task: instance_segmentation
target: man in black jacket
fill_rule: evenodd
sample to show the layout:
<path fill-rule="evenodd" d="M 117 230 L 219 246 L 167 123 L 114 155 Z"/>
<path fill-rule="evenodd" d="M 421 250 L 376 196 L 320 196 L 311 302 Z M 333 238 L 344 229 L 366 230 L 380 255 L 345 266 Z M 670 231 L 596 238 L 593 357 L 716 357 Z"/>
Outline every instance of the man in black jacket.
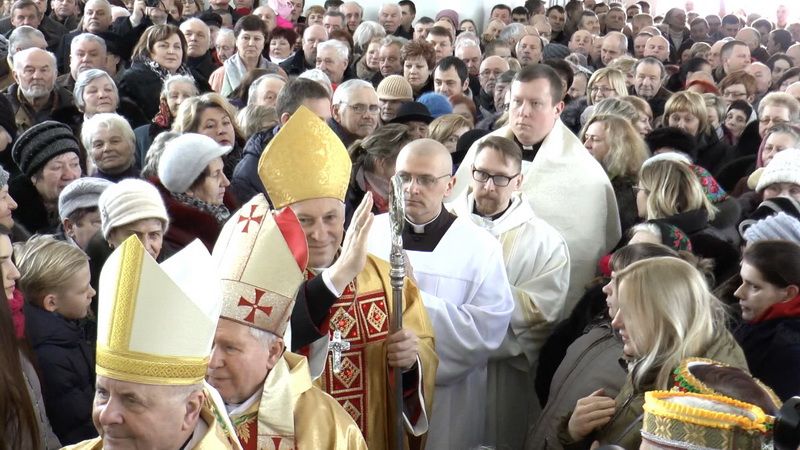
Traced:
<path fill-rule="evenodd" d="M 331 100 L 326 90 L 318 83 L 308 79 L 298 78 L 286 84 L 278 95 L 276 109 L 279 119 L 279 125 L 272 129 L 262 131 L 255 134 L 248 140 L 244 148 L 244 155 L 234 170 L 230 188 L 233 193 L 241 203 L 248 201 L 259 192 L 267 195 L 265 188 L 258 175 L 258 163 L 263 151 L 282 125 L 286 123 L 294 112 L 302 105 L 307 107 L 316 113 L 323 120 L 329 119 L 331 115 Z"/>
<path fill-rule="evenodd" d="M 196 18 L 191 18 L 180 24 L 180 30 L 186 39 L 187 43 L 187 66 L 196 71 L 207 82 L 212 72 L 218 68 L 218 66 L 212 56 L 210 49 L 210 29 L 204 22 Z"/>
<path fill-rule="evenodd" d="M 318 43 L 328 40 L 328 35 L 323 26 L 314 24 L 310 26 L 304 31 L 302 39 L 302 49 L 298 51 L 292 56 L 280 63 L 281 68 L 290 76 L 296 76 L 307 70 L 312 69 L 316 67 L 316 48 Z"/>

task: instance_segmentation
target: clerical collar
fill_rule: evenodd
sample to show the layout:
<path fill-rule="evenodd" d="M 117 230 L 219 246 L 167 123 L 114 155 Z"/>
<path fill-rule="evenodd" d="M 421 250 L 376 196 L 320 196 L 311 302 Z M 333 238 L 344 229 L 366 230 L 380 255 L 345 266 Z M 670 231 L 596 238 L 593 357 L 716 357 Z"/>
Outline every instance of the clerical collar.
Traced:
<path fill-rule="evenodd" d="M 456 217 L 445 209 L 442 204 L 441 210 L 435 219 L 424 224 L 413 224 L 406 216 L 406 223 L 410 226 L 404 227 L 403 233 L 403 249 L 411 251 L 416 251 L 429 252 L 433 251 L 444 236 L 447 231 L 454 222 Z"/>
<path fill-rule="evenodd" d="M 406 222 L 410 226 L 413 233 L 420 234 L 425 234 L 425 227 L 431 224 L 441 217 L 443 211 L 445 210 L 443 206 L 438 215 L 426 223 L 420 224 L 416 224 L 407 216 L 405 216 Z"/>
<path fill-rule="evenodd" d="M 522 150 L 522 158 L 523 160 L 531 162 L 535 157 L 542 145 L 544 138 L 541 142 L 531 145 L 525 145 L 520 142 L 518 138 L 514 134 L 514 141 L 519 145 Z"/>
<path fill-rule="evenodd" d="M 494 221 L 502 217 L 511 206 L 513 200 L 510 199 L 507 206 L 500 212 L 496 214 L 490 216 L 486 216 L 482 214 L 477 210 L 477 205 L 473 199 L 473 204 L 472 213 L 481 217 L 491 219 L 489 220 Z"/>

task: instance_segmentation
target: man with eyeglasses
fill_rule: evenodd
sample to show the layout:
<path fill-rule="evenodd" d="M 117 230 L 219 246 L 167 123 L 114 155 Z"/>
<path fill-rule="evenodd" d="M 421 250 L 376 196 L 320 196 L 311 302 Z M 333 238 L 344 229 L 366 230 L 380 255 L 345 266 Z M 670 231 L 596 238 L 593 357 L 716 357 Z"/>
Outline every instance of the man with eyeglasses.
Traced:
<path fill-rule="evenodd" d="M 540 349 L 549 335 L 554 324 L 564 316 L 565 299 L 569 283 L 569 253 L 563 238 L 554 228 L 536 216 L 521 190 L 523 182 L 521 148 L 511 140 L 498 136 L 490 136 L 478 144 L 471 174 L 471 193 L 454 204 L 454 212 L 488 231 L 503 244 L 503 257 L 515 303 L 510 325 L 503 344 L 490 358 L 488 378 L 488 413 L 490 418 L 487 443 L 496 447 L 522 448 L 528 424 L 528 404 L 533 395 L 530 369 L 538 361 Z"/>
<path fill-rule="evenodd" d="M 597 260 L 616 246 L 621 236 L 618 209 L 612 186 L 604 170 L 585 149 L 580 141 L 564 124 L 559 117 L 563 109 L 562 81 L 557 72 L 548 65 L 527 66 L 515 75 L 510 87 L 509 120 L 507 125 L 490 134 L 514 140 L 522 149 L 522 172 L 524 176 L 521 187 L 530 205 L 537 215 L 559 231 L 567 243 L 570 254 L 570 285 L 564 313 L 569 313 L 584 291 L 584 286 L 594 277 Z M 455 185 L 447 202 L 457 202 L 459 198 L 469 194 L 471 173 L 477 151 L 477 142 L 468 151 L 457 172 Z"/>
<path fill-rule="evenodd" d="M 506 334 L 513 309 L 513 298 L 503 264 L 501 245 L 488 232 L 475 225 L 467 217 L 456 217 L 444 208 L 443 201 L 454 185 L 451 155 L 444 145 L 431 139 L 419 139 L 408 144 L 400 151 L 395 164 L 396 173 L 403 182 L 406 221 L 402 236 L 409 276 L 420 289 L 436 338 L 436 349 L 439 359 L 433 409 L 427 441 L 427 449 L 469 449 L 485 443 L 487 361 L 492 353 L 500 346 Z M 375 217 L 368 236 L 367 250 L 380 258 L 388 260 L 391 241 L 388 213 Z"/>
<path fill-rule="evenodd" d="M 480 64 L 479 75 L 480 89 L 478 94 L 475 98 L 475 103 L 479 108 L 482 117 L 488 117 L 496 112 L 494 101 L 494 94 L 495 86 L 499 77 L 510 68 L 507 61 L 501 57 L 497 56 L 489 56 Z"/>
<path fill-rule="evenodd" d="M 380 109 L 378 97 L 374 87 L 369 82 L 358 79 L 353 79 L 345 82 L 338 86 L 333 96 L 332 103 L 332 116 L 328 123 L 347 148 L 356 140 L 364 138 L 373 132 L 378 125 Z"/>

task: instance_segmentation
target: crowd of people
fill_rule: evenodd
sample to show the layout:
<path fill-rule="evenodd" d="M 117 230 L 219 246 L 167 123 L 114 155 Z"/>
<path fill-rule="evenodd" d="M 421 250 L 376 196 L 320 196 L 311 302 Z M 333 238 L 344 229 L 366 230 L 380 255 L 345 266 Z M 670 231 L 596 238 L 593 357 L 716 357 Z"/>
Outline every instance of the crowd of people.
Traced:
<path fill-rule="evenodd" d="M 447 8 L 420 18 L 413 0 L 382 4 L 373 18 L 355 1 L 329 0 L 311 7 L 298 0 L 20 0 L 0 2 L 0 376 L 0 449 L 131 448 L 174 449 L 391 449 L 497 449 L 682 448 L 761 448 L 772 443 L 776 412 L 800 390 L 800 18 L 788 3 L 768 12 L 728 11 L 701 16 L 692 3 L 662 11 L 648 1 L 528 0 L 522 6 L 494 5 L 484 21 Z"/>

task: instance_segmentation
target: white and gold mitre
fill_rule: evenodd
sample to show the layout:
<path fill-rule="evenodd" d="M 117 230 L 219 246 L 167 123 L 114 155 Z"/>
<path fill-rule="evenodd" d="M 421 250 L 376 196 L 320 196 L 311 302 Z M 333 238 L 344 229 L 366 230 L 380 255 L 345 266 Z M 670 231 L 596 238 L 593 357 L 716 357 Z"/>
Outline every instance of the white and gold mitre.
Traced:
<path fill-rule="evenodd" d="M 96 374 L 113 379 L 144 384 L 167 385 L 189 385 L 199 383 L 204 379 L 221 306 L 219 279 L 215 274 L 211 257 L 204 245 L 197 240 L 160 265 L 147 253 L 137 237 L 132 236 L 111 254 L 101 271 L 96 359 Z"/>
<path fill-rule="evenodd" d="M 258 174 L 275 208 L 279 209 L 300 201 L 319 198 L 334 198 L 344 201 L 350 179 L 352 165 L 349 154 L 342 142 L 326 123 L 306 107 L 300 106 L 269 143 L 261 155 L 258 166 Z"/>
<path fill-rule="evenodd" d="M 304 278 L 303 274 L 308 261 L 308 250 L 304 232 L 292 210 L 288 207 L 279 213 L 271 210 L 265 196 L 258 194 L 245 204 L 227 221 L 216 242 L 213 252 L 214 265 L 221 280 L 223 302 L 222 317 L 283 337 L 294 305 L 296 293 Z"/>

